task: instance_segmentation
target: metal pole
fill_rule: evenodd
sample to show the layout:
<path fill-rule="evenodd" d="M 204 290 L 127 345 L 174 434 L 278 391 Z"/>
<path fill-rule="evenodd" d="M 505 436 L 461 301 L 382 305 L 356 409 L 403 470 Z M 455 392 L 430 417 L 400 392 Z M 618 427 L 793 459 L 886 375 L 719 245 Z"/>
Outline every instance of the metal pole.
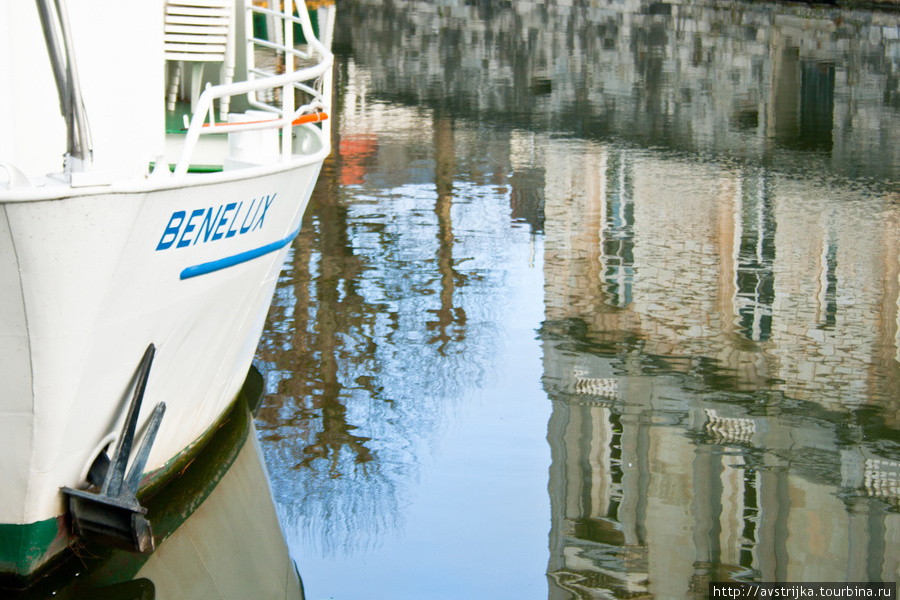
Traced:
<path fill-rule="evenodd" d="M 52 13 L 52 8 L 47 0 L 36 0 L 38 10 L 46 44 L 56 83 L 60 101 L 60 112 L 65 118 L 68 104 L 65 60 L 59 39 L 58 31 L 54 24 Z"/>
<path fill-rule="evenodd" d="M 50 0 L 36 0 L 38 10 L 60 98 L 60 110 L 66 121 L 67 127 L 67 152 L 65 168 L 68 173 L 90 169 L 92 154 L 88 124 L 83 102 L 75 58 L 75 54 L 64 0 L 55 0 L 51 6 Z"/>
<path fill-rule="evenodd" d="M 92 153 L 89 130 L 81 92 L 73 41 L 70 30 L 65 0 L 55 0 L 59 19 L 62 36 L 67 58 L 67 70 L 70 92 L 70 100 L 73 119 L 75 123 L 75 149 L 70 153 L 81 161 L 80 170 L 88 170 L 91 164 Z"/>

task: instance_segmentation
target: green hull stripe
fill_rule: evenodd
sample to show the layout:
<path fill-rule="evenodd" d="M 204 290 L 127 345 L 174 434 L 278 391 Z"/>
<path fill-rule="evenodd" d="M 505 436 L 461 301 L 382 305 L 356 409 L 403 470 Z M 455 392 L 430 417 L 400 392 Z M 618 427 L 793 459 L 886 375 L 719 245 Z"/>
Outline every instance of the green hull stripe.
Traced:
<path fill-rule="evenodd" d="M 52 518 L 47 520 L 29 524 L 0 524 L 0 572 L 13 572 L 19 575 L 26 575 L 30 573 L 39 565 L 50 550 L 59 533 L 60 525 L 58 518 Z"/>
<path fill-rule="evenodd" d="M 237 457 L 249 434 L 253 417 L 250 410 L 258 406 L 262 392 L 262 377 L 252 366 L 242 388 L 229 409 L 197 440 L 157 472 L 145 478 L 137 497 L 148 510 L 147 516 L 153 526 L 157 544 L 166 538 L 193 513 L 212 491 Z M 50 560 L 63 559 L 62 552 L 74 539 L 69 531 L 67 515 L 29 524 L 0 524 L 0 597 L 9 578 L 25 580 L 31 579 L 37 570 Z M 147 557 L 123 552 L 120 556 L 126 554 L 136 573 Z M 78 568 L 84 568 L 85 559 L 74 560 Z M 103 550 L 98 547 L 95 553 L 104 554 Z"/>

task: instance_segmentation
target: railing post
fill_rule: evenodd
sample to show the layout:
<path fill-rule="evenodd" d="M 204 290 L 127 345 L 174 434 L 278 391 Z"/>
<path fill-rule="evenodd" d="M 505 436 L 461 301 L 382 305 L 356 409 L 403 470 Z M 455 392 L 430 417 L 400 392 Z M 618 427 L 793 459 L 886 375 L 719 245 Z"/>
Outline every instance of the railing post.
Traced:
<path fill-rule="evenodd" d="M 292 82 L 288 82 L 283 86 L 282 101 L 282 117 L 289 120 L 282 130 L 282 160 L 290 160 L 292 153 L 292 124 L 294 109 L 294 87 Z M 285 51 L 284 55 L 285 65 L 285 73 L 290 73 L 294 71 L 294 57 L 291 51 L 294 47 L 293 30 L 293 9 L 295 4 L 294 0 L 284 0 L 283 8 L 284 14 L 284 39 Z"/>
<path fill-rule="evenodd" d="M 201 94 L 191 119 L 173 176 L 177 179 L 183 178 L 188 172 L 192 155 L 202 133 L 227 133 L 249 129 L 236 124 L 204 128 L 204 122 L 212 109 L 214 98 L 253 93 L 264 89 L 273 90 L 282 89 L 281 116 L 270 123 L 254 124 L 250 129 L 280 128 L 282 133 L 281 157 L 284 162 L 293 159 L 293 124 L 298 115 L 294 114 L 296 110 L 295 94 L 297 87 L 312 98 L 311 102 L 300 107 L 302 112 L 305 108 L 311 111 L 331 107 L 331 80 L 332 54 L 315 36 L 305 4 L 301 11 L 295 0 L 284 0 L 281 9 L 262 9 L 247 3 L 248 43 L 248 56 L 253 52 L 253 44 L 257 42 L 252 36 L 252 13 L 257 12 L 273 16 L 282 21 L 283 36 L 279 44 L 262 44 L 284 54 L 284 73 L 268 76 L 264 78 L 207 87 Z M 315 66 L 295 71 L 294 40 L 293 32 L 296 21 L 300 23 L 309 48 L 308 55 L 301 53 L 304 59 L 318 53 L 320 60 Z M 323 125 L 318 135 L 326 147 L 330 147 L 330 127 Z M 251 98 L 250 106 L 278 113 L 277 102 L 259 107 Z M 298 10 L 298 19 L 292 17 L 295 6 Z M 312 83 L 300 85 L 308 81 Z"/>

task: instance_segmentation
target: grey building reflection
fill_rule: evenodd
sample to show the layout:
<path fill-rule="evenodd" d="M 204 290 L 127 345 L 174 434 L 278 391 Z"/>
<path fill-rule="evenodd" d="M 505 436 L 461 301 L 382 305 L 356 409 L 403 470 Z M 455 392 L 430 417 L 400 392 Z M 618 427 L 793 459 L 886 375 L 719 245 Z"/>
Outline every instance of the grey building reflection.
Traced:
<path fill-rule="evenodd" d="M 791 33 L 776 29 L 771 37 L 769 53 L 772 58 L 770 96 L 769 104 L 772 108 L 767 125 L 767 135 L 782 145 L 798 149 L 831 152 L 833 148 L 836 66 L 830 58 L 814 54 L 801 57 L 799 39 L 792 38 Z"/>
<path fill-rule="evenodd" d="M 631 0 L 620 2 L 546 2 L 535 0 L 507 3 L 451 1 L 437 3 L 400 0 L 387 5 L 376 0 L 361 0 L 348 5 L 349 18 L 368 24 L 355 32 L 353 40 L 339 39 L 349 31 L 337 31 L 339 46 L 352 47 L 360 65 L 371 68 L 371 93 L 378 98 L 415 105 L 422 104 L 488 123 L 499 120 L 527 130 L 564 131 L 586 138 L 616 138 L 689 152 L 715 151 L 741 160 L 748 159 L 801 169 L 787 152 L 800 150 L 828 160 L 830 167 L 843 175 L 896 178 L 899 150 L 890 142 L 895 120 L 900 25 L 891 13 L 845 12 L 838 19 L 825 8 L 744 4 L 738 11 L 722 4 Z"/>

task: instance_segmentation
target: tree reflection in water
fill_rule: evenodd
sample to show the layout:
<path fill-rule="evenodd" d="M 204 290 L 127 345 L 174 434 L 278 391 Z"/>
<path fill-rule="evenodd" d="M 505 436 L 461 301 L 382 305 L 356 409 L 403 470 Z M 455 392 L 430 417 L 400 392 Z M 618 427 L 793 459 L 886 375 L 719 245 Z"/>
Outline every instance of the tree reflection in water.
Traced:
<path fill-rule="evenodd" d="M 462 200 L 455 196 L 456 146 L 479 141 L 456 138 L 454 122 L 438 113 L 423 115 L 433 121 L 434 137 L 421 140 L 421 131 L 411 130 L 401 141 L 382 135 L 342 141 L 338 116 L 333 144 L 343 150 L 326 162 L 280 282 L 256 358 L 267 381 L 267 397 L 257 419 L 288 539 L 299 532 L 326 552 L 371 546 L 387 530 L 399 527 L 403 483 L 416 480 L 420 463 L 431 455 L 430 445 L 436 431 L 452 420 L 457 401 L 491 374 L 483 372 L 486 357 L 492 352 L 491 319 L 483 316 L 493 308 L 477 287 L 496 288 L 489 281 L 492 255 L 471 245 L 484 242 L 484 229 L 493 226 L 481 217 L 454 224 Z M 389 181 L 366 183 L 366 164 L 381 160 L 380 173 L 394 173 L 382 163 L 399 160 L 398 186 Z M 505 193 L 487 178 L 482 195 Z M 336 80 L 346 76 L 339 64 Z M 482 316 L 473 326 L 469 314 Z M 481 341 L 468 344 L 471 335 Z"/>
<path fill-rule="evenodd" d="M 304 226 L 294 245 L 289 270 L 284 271 L 258 355 L 267 381 L 267 396 L 258 416 L 260 435 L 267 450 L 277 501 L 290 512 L 293 506 L 302 505 L 314 517 L 305 522 L 318 530 L 315 536 L 326 540 L 335 533 L 328 530 L 358 519 L 366 524 L 363 530 L 381 531 L 385 524 L 379 520 L 396 512 L 394 486 L 388 473 L 381 469 L 368 437 L 348 417 L 347 396 L 367 396 L 373 410 L 382 410 L 389 405 L 377 374 L 348 381 L 349 370 L 371 371 L 374 341 L 370 333 L 386 308 L 383 303 L 370 303 L 359 293 L 358 284 L 364 261 L 353 253 L 348 236 L 347 209 L 336 197 L 335 163 L 332 159 L 325 167 L 304 219 Z M 328 489 L 355 487 L 358 493 L 328 494 Z M 320 501 L 326 498 L 342 500 L 343 506 Z M 291 515 L 286 521 L 299 525 L 300 515 Z"/>

